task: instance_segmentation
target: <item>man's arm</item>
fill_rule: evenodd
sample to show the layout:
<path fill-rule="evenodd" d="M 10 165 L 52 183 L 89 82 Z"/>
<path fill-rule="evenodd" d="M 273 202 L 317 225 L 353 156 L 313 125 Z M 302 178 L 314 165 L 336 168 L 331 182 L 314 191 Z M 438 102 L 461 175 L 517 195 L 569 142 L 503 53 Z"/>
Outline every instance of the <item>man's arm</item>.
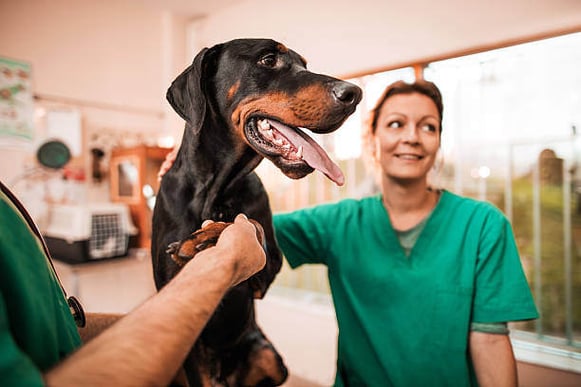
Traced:
<path fill-rule="evenodd" d="M 260 270 L 265 265 L 265 254 L 257 240 L 254 226 L 244 216 L 238 216 L 233 224 L 224 230 L 215 247 L 202 251 L 182 269 L 174 279 L 142 305 L 86 344 L 57 367 L 45 374 L 47 385 L 81 385 L 85 386 L 100 385 L 167 385 L 178 370 L 192 346 L 227 290 Z"/>
<path fill-rule="evenodd" d="M 495 334 L 471 331 L 469 338 L 469 343 L 470 353 L 478 382 L 481 387 L 517 387 L 517 375 L 516 364 L 510 340 L 508 335 L 500 334 Z"/>

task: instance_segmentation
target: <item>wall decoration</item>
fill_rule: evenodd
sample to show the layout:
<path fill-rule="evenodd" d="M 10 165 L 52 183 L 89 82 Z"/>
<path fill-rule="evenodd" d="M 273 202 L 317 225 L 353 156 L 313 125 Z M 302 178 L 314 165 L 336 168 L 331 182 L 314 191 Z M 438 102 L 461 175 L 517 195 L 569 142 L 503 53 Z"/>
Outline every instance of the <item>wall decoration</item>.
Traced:
<path fill-rule="evenodd" d="M 12 59 L 0 57 L 0 146 L 20 146 L 24 145 L 28 146 L 32 143 L 34 135 L 34 109 L 31 74 L 31 65 L 25 62 L 19 61 Z"/>

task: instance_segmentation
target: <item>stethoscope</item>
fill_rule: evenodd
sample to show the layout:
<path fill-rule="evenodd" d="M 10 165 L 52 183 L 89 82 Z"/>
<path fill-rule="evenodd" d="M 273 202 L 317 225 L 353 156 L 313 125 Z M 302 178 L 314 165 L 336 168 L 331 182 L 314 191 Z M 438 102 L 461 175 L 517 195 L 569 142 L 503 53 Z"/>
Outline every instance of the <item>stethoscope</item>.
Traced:
<path fill-rule="evenodd" d="M 0 188 L 4 194 L 8 197 L 20 212 L 28 224 L 29 227 L 33 232 L 41 243 L 45 255 L 49 263 L 66 300 L 77 327 L 84 327 L 86 323 L 85 313 L 78 299 L 73 296 L 68 297 L 52 261 L 50 253 L 42 236 L 38 227 L 28 212 L 23 205 L 0 180 Z"/>

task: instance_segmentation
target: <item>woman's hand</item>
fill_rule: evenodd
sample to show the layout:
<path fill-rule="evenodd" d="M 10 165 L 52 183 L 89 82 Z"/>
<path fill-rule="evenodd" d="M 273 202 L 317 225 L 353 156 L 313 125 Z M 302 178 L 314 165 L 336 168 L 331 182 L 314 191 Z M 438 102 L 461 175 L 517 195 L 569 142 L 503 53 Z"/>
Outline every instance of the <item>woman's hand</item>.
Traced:
<path fill-rule="evenodd" d="M 165 174 L 171 167 L 175 161 L 179 148 L 177 145 L 176 147 L 171 150 L 166 156 L 166 157 L 159 170 L 157 175 L 158 179 L 159 182 Z"/>

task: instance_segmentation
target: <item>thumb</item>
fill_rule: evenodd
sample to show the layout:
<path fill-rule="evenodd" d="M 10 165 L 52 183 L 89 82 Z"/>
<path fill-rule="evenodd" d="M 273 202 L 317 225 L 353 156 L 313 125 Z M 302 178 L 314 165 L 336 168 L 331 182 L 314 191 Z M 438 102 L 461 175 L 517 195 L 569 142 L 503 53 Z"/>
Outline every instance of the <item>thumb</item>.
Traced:
<path fill-rule="evenodd" d="M 234 221 L 235 223 L 239 223 L 239 224 L 243 223 L 247 223 L 248 221 L 248 219 L 246 215 L 242 213 L 241 213 L 237 215 Z"/>

